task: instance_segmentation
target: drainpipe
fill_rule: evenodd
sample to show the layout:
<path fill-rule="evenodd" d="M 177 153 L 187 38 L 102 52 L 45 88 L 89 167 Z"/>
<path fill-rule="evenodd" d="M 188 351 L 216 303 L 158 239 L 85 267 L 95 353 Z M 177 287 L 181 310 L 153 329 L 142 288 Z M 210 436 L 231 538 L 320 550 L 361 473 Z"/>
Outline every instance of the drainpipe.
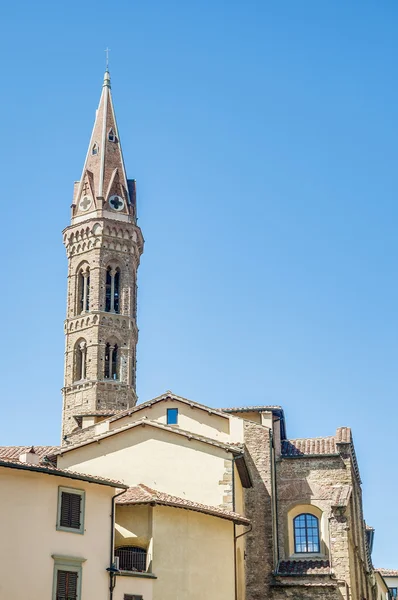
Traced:
<path fill-rule="evenodd" d="M 116 574 L 120 571 L 115 568 L 114 561 L 114 549 L 115 527 L 115 502 L 117 497 L 125 493 L 126 489 L 124 489 L 112 497 L 111 512 L 111 527 L 110 550 L 110 567 L 106 569 L 109 573 L 110 580 L 109 585 L 109 590 L 110 592 L 109 599 L 113 600 L 113 593 L 116 583 Z"/>
<path fill-rule="evenodd" d="M 237 536 L 236 535 L 236 525 L 234 522 L 234 533 L 233 531 L 234 539 L 234 571 L 235 593 L 235 600 L 238 600 L 238 583 L 237 572 L 236 549 L 236 543 L 237 539 L 249 533 L 252 529 L 252 524 L 248 530 Z M 238 458 L 244 457 L 244 453 L 240 453 L 242 454 L 232 456 L 232 495 L 233 513 L 236 509 L 235 494 L 235 463 Z"/>

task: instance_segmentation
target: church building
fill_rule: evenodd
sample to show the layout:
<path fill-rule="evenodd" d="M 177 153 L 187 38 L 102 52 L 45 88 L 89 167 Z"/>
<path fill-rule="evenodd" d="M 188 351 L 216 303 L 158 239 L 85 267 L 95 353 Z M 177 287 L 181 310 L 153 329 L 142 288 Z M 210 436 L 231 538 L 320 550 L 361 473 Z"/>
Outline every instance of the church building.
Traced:
<path fill-rule="evenodd" d="M 374 530 L 364 520 L 360 471 L 350 427 L 342 426 L 328 436 L 289 440 L 283 407 L 251 404 L 234 407 L 208 406 L 205 399 L 200 403 L 167 391 L 156 398 L 137 403 L 136 385 L 137 311 L 137 272 L 144 246 L 143 235 L 137 223 L 136 181 L 127 177 L 112 98 L 110 75 L 107 70 L 80 181 L 75 182 L 70 223 L 62 233 L 68 260 L 68 279 L 61 445 L 56 447 L 0 447 L 1 518 L 8 543 L 1 543 L 0 598 L 42 600 L 336 600 L 386 600 L 388 592 L 382 574 L 374 569 L 371 558 Z M 25 575 L 17 578 L 12 573 L 21 561 L 27 566 Z"/>

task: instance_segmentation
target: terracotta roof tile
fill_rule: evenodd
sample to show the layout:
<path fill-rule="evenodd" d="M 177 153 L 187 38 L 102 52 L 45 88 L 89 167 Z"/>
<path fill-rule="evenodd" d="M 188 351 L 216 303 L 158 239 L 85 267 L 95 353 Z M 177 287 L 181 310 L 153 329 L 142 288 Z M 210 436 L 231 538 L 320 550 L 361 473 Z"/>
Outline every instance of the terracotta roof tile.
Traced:
<path fill-rule="evenodd" d="M 351 443 L 352 439 L 351 428 L 347 427 L 339 427 L 336 432 L 336 443 Z"/>
<path fill-rule="evenodd" d="M 234 453 L 241 453 L 243 448 L 242 444 L 237 443 L 233 444 L 223 442 L 181 429 L 155 421 L 151 421 L 145 417 L 144 418 L 133 422 L 91 437 L 75 444 L 66 445 L 56 449 L 55 455 L 61 455 L 67 452 L 81 447 L 113 436 L 119 433 L 146 426 L 155 428 L 169 432 L 186 438 L 202 442 L 228 451 Z"/>
<path fill-rule="evenodd" d="M 44 473 L 86 481 L 107 485 L 118 488 L 128 488 L 125 484 L 119 481 L 100 476 L 96 476 L 77 472 L 67 469 L 61 469 L 56 467 L 52 462 L 42 461 L 38 465 L 36 464 L 22 462 L 15 458 L 0 457 L 0 467 L 7 467 Z"/>
<path fill-rule="evenodd" d="M 243 516 L 235 512 L 229 511 L 220 507 L 206 505 L 186 499 L 173 496 L 166 493 L 155 490 L 143 484 L 138 485 L 130 488 L 122 495 L 117 498 L 116 502 L 121 505 L 142 504 L 155 504 L 190 510 L 203 513 L 233 521 L 237 524 L 246 525 L 250 525 L 250 520 Z"/>
<path fill-rule="evenodd" d="M 253 406 L 230 407 L 223 408 L 218 409 L 225 413 L 235 412 L 260 412 L 276 410 L 282 410 L 282 407 L 277 405 L 251 405 Z"/>
<path fill-rule="evenodd" d="M 330 575 L 330 564 L 328 560 L 288 560 L 286 561 L 280 561 L 277 571 L 277 575 L 290 576 L 324 575 Z"/>
<path fill-rule="evenodd" d="M 22 453 L 29 452 L 32 446 L 0 446 L 0 459 L 5 458 L 13 459 L 13 458 L 18 460 Z M 52 455 L 60 448 L 57 446 L 33 446 L 35 452 L 38 456 L 43 457 L 47 455 Z"/>
<path fill-rule="evenodd" d="M 384 577 L 398 577 L 398 570 L 394 569 L 390 569 L 378 568 L 380 569 L 375 569 Z"/>
<path fill-rule="evenodd" d="M 297 456 L 301 456 L 334 454 L 338 454 L 336 444 L 336 440 L 334 436 L 329 437 L 297 439 L 293 440 L 286 440 L 282 441 L 282 456 L 288 457 Z"/>

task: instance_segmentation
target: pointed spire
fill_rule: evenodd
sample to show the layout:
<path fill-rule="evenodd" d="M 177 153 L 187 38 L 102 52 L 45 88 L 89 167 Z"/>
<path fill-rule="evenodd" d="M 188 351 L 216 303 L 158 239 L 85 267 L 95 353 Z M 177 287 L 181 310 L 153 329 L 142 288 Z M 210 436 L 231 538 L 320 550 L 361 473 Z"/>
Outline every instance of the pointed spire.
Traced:
<path fill-rule="evenodd" d="M 129 186 L 125 170 L 124 162 L 112 99 L 110 74 L 107 66 L 104 76 L 102 91 L 88 150 L 81 178 L 77 188 L 73 204 L 73 210 L 74 216 L 100 208 L 117 210 L 122 214 L 131 212 Z"/>

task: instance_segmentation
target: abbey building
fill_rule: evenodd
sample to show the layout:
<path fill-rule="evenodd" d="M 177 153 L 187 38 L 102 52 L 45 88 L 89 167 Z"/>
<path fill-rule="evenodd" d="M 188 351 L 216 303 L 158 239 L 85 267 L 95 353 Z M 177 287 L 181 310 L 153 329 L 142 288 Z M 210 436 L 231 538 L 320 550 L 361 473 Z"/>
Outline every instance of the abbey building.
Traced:
<path fill-rule="evenodd" d="M 68 260 L 68 284 L 61 444 L 57 446 L 0 446 L 1 524 L 0 598 L 40 600 L 337 600 L 387 600 L 389 592 L 381 570 L 374 570 L 371 557 L 374 531 L 364 519 L 360 470 L 350 427 L 340 427 L 325 438 L 289 439 L 283 407 L 259 405 L 256 399 L 244 398 L 241 406 L 225 408 L 225 398 L 220 398 L 218 408 L 184 398 L 169 391 L 138 404 L 136 395 L 137 297 L 137 272 L 144 241 L 138 224 L 135 181 L 127 179 L 111 93 L 110 75 L 106 71 L 95 122 L 80 180 L 75 185 L 70 225 L 63 231 Z M 15 576 L 16 565 L 23 565 L 23 576 Z"/>

